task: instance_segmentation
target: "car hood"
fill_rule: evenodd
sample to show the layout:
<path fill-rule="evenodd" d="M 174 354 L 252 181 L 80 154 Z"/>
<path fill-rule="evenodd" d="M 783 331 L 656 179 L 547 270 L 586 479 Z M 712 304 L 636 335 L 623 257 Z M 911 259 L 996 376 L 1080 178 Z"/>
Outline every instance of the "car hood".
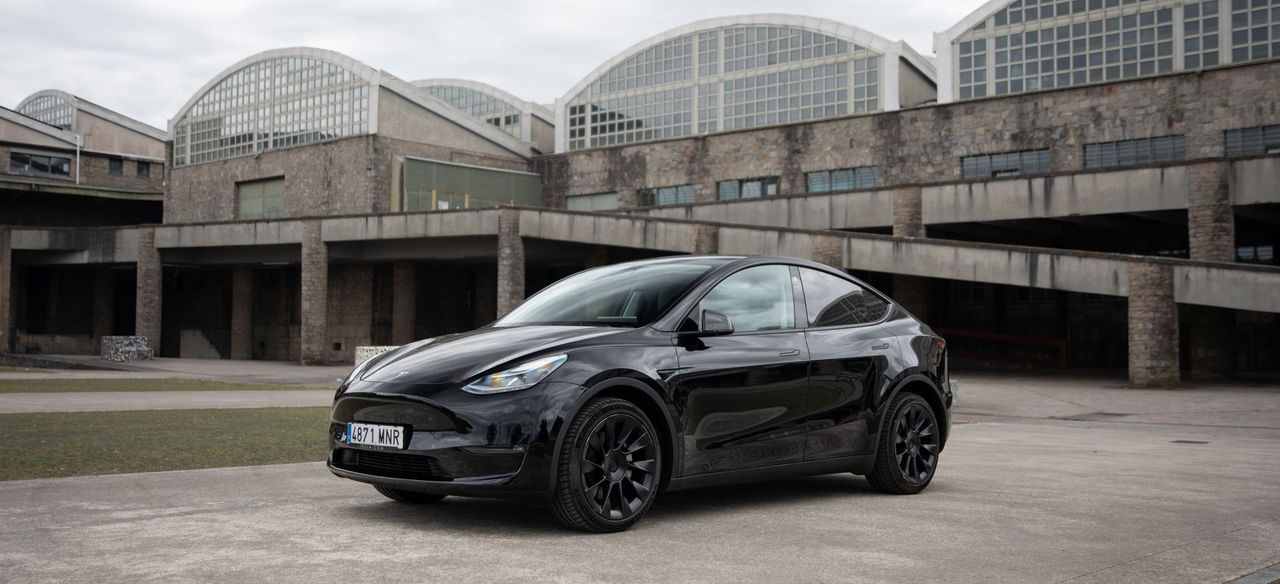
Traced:
<path fill-rule="evenodd" d="M 443 384 L 468 382 L 503 365 L 519 365 L 526 356 L 531 358 L 563 346 L 589 339 L 616 334 L 630 329 L 584 326 L 519 326 L 515 327 L 490 327 L 468 332 L 439 337 L 429 342 L 410 346 L 375 363 L 362 373 L 360 380 L 368 382 L 422 384 Z"/>

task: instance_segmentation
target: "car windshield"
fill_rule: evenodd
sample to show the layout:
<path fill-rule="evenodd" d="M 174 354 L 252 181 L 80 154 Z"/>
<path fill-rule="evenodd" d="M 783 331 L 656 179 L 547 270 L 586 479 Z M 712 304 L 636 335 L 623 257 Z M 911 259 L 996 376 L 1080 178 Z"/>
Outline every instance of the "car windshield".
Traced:
<path fill-rule="evenodd" d="M 533 296 L 509 314 L 496 322 L 494 326 L 514 326 L 534 324 L 612 326 L 637 327 L 649 324 L 666 311 L 700 277 L 711 269 L 712 265 L 685 263 L 660 263 L 656 264 L 623 265 L 600 268 L 574 275 L 558 282 Z"/>

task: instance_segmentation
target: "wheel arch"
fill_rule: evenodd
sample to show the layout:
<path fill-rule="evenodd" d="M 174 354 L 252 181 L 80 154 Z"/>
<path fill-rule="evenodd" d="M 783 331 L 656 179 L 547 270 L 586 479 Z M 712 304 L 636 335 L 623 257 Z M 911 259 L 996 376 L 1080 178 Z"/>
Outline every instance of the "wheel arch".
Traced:
<path fill-rule="evenodd" d="M 565 414 L 564 421 L 556 435 L 552 451 L 551 469 L 559 468 L 561 451 L 571 422 L 588 402 L 596 398 L 605 397 L 612 397 L 626 400 L 634 404 L 642 410 L 654 425 L 659 441 L 659 445 L 664 455 L 662 463 L 662 475 L 658 489 L 665 489 L 671 480 L 674 469 L 679 468 L 676 463 L 677 455 L 677 440 L 672 418 L 658 391 L 643 381 L 630 377 L 611 377 L 599 381 L 585 390 Z M 551 487 L 554 492 L 556 477 L 553 469 L 551 476 Z"/>
<path fill-rule="evenodd" d="M 877 437 L 885 430 L 888 418 L 888 405 L 902 393 L 913 393 L 921 396 L 929 405 L 938 422 L 943 450 L 949 437 L 950 428 L 947 419 L 947 412 L 944 399 L 941 390 L 932 379 L 922 374 L 914 374 L 899 380 L 886 395 L 881 404 Z"/>

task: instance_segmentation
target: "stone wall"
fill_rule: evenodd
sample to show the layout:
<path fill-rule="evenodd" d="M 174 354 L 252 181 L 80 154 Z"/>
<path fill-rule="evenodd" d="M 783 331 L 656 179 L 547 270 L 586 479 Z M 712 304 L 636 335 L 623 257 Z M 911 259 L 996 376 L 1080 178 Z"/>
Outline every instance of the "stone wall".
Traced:
<path fill-rule="evenodd" d="M 374 172 L 373 136 L 360 136 L 325 143 L 267 152 L 260 155 L 172 168 L 163 217 L 165 223 L 183 223 L 233 220 L 237 218 L 237 182 L 284 177 L 285 183 L 282 216 L 291 217 L 365 213 L 371 212 L 377 199 L 370 177 Z"/>
<path fill-rule="evenodd" d="M 945 183 L 962 180 L 960 158 L 971 155 L 1051 148 L 1052 173 L 1084 170 L 1083 146 L 1090 143 L 1185 134 L 1188 160 L 1219 158 L 1224 155 L 1223 130 L 1277 123 L 1276 103 L 1280 101 L 1280 63 L 1273 62 L 1110 84 L 948 104 L 809 123 L 538 157 L 534 164 L 544 176 L 544 204 L 562 206 L 564 195 L 633 191 L 640 188 L 688 184 L 703 185 L 703 196 L 713 198 L 716 181 L 779 175 L 784 193 L 801 187 L 804 172 L 864 166 L 878 166 L 881 185 L 892 186 Z"/>

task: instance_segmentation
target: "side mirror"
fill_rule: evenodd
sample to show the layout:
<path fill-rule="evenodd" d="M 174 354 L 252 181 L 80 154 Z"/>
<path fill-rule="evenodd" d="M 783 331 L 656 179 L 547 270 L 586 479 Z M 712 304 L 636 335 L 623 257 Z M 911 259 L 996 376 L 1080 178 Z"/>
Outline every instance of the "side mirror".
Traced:
<path fill-rule="evenodd" d="M 730 319 L 726 314 L 711 310 L 703 309 L 701 316 L 700 336 L 722 336 L 732 334 L 734 329 Z"/>

